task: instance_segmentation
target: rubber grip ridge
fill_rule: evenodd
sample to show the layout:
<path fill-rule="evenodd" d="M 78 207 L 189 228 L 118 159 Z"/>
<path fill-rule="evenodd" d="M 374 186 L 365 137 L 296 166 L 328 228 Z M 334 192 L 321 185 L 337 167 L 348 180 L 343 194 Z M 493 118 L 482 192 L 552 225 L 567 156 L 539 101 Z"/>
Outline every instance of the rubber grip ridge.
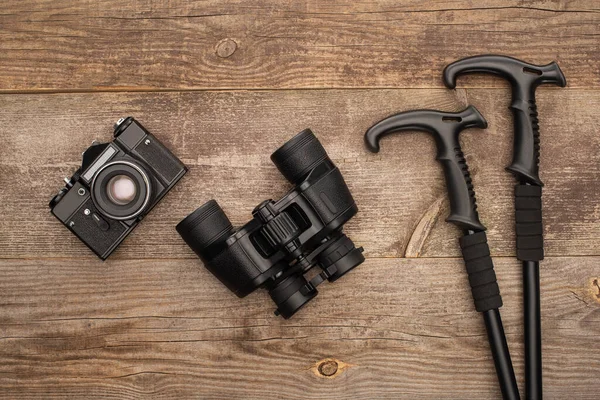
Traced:
<path fill-rule="evenodd" d="M 460 244 L 469 280 L 476 310 L 479 312 L 484 312 L 493 309 L 499 308 L 503 305 L 489 249 L 485 232 L 481 231 L 476 233 L 464 236 L 460 238 Z"/>
<path fill-rule="evenodd" d="M 541 208 L 542 204 L 541 200 L 542 188 L 538 186 L 522 184 L 515 185 L 515 213 L 516 229 L 517 251 L 517 258 L 522 261 L 538 261 L 543 260 L 544 256 L 543 245 L 543 235 L 542 212 Z"/>

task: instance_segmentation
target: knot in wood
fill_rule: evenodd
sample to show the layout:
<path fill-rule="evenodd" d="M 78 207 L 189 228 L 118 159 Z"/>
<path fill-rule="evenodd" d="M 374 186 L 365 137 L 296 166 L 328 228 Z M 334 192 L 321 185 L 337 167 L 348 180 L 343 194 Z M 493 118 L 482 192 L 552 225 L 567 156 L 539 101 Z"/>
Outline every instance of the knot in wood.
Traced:
<path fill-rule="evenodd" d="M 216 52 L 219 57 L 223 58 L 227 58 L 231 56 L 236 50 L 237 48 L 237 44 L 233 39 L 227 38 L 222 40 L 217 44 L 216 48 Z"/>
<path fill-rule="evenodd" d="M 334 360 L 326 360 L 328 361 L 321 362 L 318 367 L 318 370 L 321 375 L 329 377 L 335 374 L 338 370 L 338 363 Z"/>

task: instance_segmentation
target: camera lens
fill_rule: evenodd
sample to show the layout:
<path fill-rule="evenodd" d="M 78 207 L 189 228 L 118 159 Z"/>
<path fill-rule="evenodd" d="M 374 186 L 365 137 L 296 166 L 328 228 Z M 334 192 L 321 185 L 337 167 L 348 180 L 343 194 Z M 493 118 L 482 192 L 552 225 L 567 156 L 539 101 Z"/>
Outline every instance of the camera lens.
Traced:
<path fill-rule="evenodd" d="M 115 175 L 108 181 L 106 189 L 108 197 L 112 202 L 118 205 L 125 205 L 133 201 L 137 192 L 137 188 L 135 182 L 129 176 L 125 175 Z"/>
<path fill-rule="evenodd" d="M 269 291 L 270 296 L 277 306 L 276 314 L 281 315 L 283 318 L 288 319 L 302 307 L 318 294 L 318 291 L 314 288 L 307 286 L 307 281 L 303 275 L 292 275 L 289 276 L 279 283 Z"/>
<path fill-rule="evenodd" d="M 310 129 L 305 129 L 287 142 L 271 155 L 271 160 L 279 170 L 291 183 L 296 184 L 300 183 L 313 168 L 319 163 L 328 157 L 326 151 Z"/>
<path fill-rule="evenodd" d="M 233 232 L 233 228 L 229 220 L 219 205 L 215 200 L 210 200 L 190 214 L 177 225 L 176 229 L 188 245 L 202 258 L 206 260 L 211 258 L 207 251 L 210 246 L 215 243 L 228 237 Z"/>
<path fill-rule="evenodd" d="M 144 212 L 149 203 L 151 192 L 151 186 L 148 176 L 142 167 L 132 162 L 126 161 L 116 161 L 107 164 L 100 168 L 94 177 L 91 186 L 91 196 L 94 203 L 100 212 L 111 219 L 120 220 L 125 220 L 134 218 Z"/>
<path fill-rule="evenodd" d="M 362 247 L 357 249 L 352 241 L 344 233 L 338 238 L 333 240 L 329 247 L 326 248 L 318 257 L 318 262 L 323 270 L 329 269 L 333 271 L 328 279 L 332 283 L 354 268 L 362 263 L 365 259 L 362 253 Z"/>

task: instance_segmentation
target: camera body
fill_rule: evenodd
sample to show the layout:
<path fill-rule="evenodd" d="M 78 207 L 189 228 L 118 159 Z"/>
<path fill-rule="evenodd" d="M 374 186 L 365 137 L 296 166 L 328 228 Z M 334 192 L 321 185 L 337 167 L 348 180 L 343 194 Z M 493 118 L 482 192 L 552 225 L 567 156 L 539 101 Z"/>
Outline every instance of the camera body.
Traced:
<path fill-rule="evenodd" d="M 301 132 L 275 152 L 271 158 L 281 172 L 295 187 L 279 200 L 265 200 L 254 209 L 252 220 L 235 231 L 216 201 L 212 200 L 203 205 L 178 224 L 177 230 L 186 242 L 200 257 L 208 270 L 239 297 L 243 297 L 260 287 L 265 287 L 277 305 L 276 313 L 287 319 L 317 294 L 316 286 L 325 280 L 333 282 L 364 261 L 361 248 L 355 248 L 354 244 L 342 231 L 343 225 L 358 212 L 358 208 L 339 170 L 330 159 L 313 133 L 308 129 Z M 322 272 L 309 281 L 303 275 L 315 266 L 319 266 Z"/>
<path fill-rule="evenodd" d="M 93 251 L 99 257 L 104 260 L 110 255 L 142 219 L 187 172 L 186 166 L 138 122 L 132 116 L 117 121 L 114 132 L 114 141 L 107 143 L 94 143 L 82 154 L 82 165 L 70 179 L 65 179 L 66 185 L 49 203 L 52 214 L 59 220 Z"/>

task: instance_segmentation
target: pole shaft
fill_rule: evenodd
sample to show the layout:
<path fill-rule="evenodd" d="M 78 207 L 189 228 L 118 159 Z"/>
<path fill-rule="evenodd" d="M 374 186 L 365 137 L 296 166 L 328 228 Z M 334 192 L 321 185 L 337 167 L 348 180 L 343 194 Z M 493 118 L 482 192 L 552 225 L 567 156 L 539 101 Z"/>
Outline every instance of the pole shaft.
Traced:
<path fill-rule="evenodd" d="M 541 328 L 540 293 L 539 263 L 535 261 L 523 261 L 523 268 L 524 308 L 524 332 L 525 354 L 525 367 L 526 399 L 531 400 L 542 400 L 542 361 Z"/>
<path fill-rule="evenodd" d="M 520 400 L 517 383 L 505 335 L 499 310 L 496 308 L 483 312 L 485 324 L 499 382 L 502 394 L 504 400 Z"/>

